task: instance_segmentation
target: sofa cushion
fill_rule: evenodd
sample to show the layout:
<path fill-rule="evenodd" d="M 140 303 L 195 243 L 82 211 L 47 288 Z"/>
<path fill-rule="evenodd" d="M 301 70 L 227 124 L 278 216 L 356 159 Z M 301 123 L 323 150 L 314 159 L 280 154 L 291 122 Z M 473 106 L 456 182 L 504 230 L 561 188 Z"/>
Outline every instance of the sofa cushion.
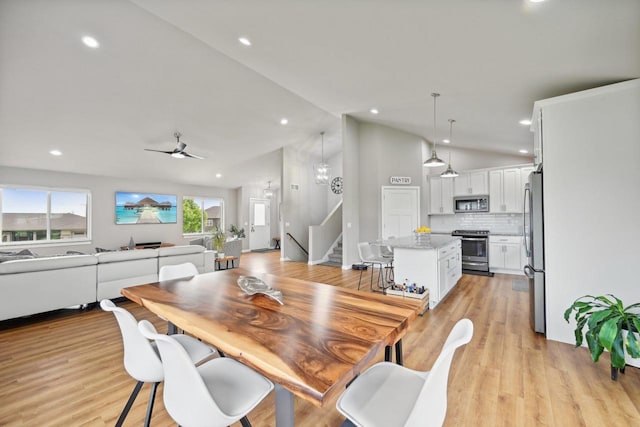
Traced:
<path fill-rule="evenodd" d="M 158 249 L 158 253 L 160 257 L 182 255 L 198 253 L 201 253 L 205 251 L 205 247 L 198 245 L 186 245 L 182 246 L 164 247 Z"/>
<path fill-rule="evenodd" d="M 97 260 L 95 256 L 91 255 L 73 255 L 69 256 L 49 257 L 14 260 L 0 263 L 0 274 L 22 273 L 36 271 L 54 270 L 89 265 L 93 265 L 97 264 Z"/>
<path fill-rule="evenodd" d="M 116 251 L 112 252 L 103 252 L 95 254 L 99 264 L 100 263 L 119 262 L 124 261 L 128 261 L 137 259 L 141 259 L 152 258 L 158 257 L 158 249 L 141 249 L 139 250 Z"/>

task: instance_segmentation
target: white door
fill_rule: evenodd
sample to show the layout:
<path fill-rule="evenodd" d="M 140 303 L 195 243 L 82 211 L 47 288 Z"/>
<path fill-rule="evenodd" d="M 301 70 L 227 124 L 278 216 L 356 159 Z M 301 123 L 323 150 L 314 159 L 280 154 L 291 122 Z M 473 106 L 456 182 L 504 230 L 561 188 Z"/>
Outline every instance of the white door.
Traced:
<path fill-rule="evenodd" d="M 258 199 L 250 198 L 250 219 L 249 240 L 250 250 L 266 249 L 270 247 L 271 234 L 270 223 L 270 199 Z"/>
<path fill-rule="evenodd" d="M 411 235 L 414 230 L 419 227 L 419 216 L 420 208 L 419 203 L 420 195 L 420 191 L 419 187 L 382 187 L 382 239 L 386 239 L 391 236 L 396 237 L 407 236 Z"/>

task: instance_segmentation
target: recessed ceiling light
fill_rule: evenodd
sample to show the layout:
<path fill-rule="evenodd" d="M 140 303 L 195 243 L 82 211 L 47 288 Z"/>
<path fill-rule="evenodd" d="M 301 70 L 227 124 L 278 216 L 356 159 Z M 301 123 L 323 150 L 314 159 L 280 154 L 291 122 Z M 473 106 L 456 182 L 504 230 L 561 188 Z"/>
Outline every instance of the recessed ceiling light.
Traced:
<path fill-rule="evenodd" d="M 51 150 L 49 153 L 54 156 L 61 156 L 62 154 L 63 153 L 59 150 L 53 149 L 55 150 Z"/>
<path fill-rule="evenodd" d="M 523 154 L 527 154 L 528 152 L 528 150 L 522 149 L 520 149 L 519 152 Z"/>
<path fill-rule="evenodd" d="M 528 0 L 532 3 L 538 3 L 543 2 L 546 0 Z"/>
<path fill-rule="evenodd" d="M 520 120 L 519 122 L 521 125 L 525 125 L 526 126 L 531 125 L 531 120 L 527 119 L 522 119 L 524 120 Z"/>
<path fill-rule="evenodd" d="M 240 43 L 246 46 L 251 46 L 252 44 L 250 40 L 248 38 L 244 37 L 240 37 L 238 40 Z"/>
<path fill-rule="evenodd" d="M 216 173 L 215 177 L 217 178 L 221 178 L 222 176 L 222 174 L 218 173 Z"/>
<path fill-rule="evenodd" d="M 442 142 L 446 144 L 449 144 L 450 142 L 450 140 L 448 139 L 443 139 L 443 140 Z"/>
<path fill-rule="evenodd" d="M 280 124 L 284 125 L 288 124 L 288 119 L 284 118 L 283 117 L 280 121 Z"/>
<path fill-rule="evenodd" d="M 379 113 L 379 111 L 377 109 L 373 108 L 371 110 L 370 108 L 370 113 L 375 115 Z"/>
<path fill-rule="evenodd" d="M 87 46 L 94 49 L 99 47 L 100 45 L 98 41 L 93 37 L 89 36 L 83 36 L 82 38 L 82 42 Z"/>

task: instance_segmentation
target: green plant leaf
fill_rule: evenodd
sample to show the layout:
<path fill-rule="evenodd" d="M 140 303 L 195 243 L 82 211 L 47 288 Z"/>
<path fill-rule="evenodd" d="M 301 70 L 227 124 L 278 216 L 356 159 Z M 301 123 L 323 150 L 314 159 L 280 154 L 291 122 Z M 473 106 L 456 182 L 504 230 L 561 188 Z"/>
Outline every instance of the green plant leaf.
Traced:
<path fill-rule="evenodd" d="M 612 314 L 613 310 L 609 309 L 604 310 L 592 313 L 589 317 L 588 323 L 588 327 L 591 331 L 591 329 L 595 329 L 599 323 L 600 323 L 606 319 Z"/>
<path fill-rule="evenodd" d="M 640 347 L 637 339 L 634 333 L 628 331 L 627 335 L 627 339 L 626 346 L 628 352 L 631 357 L 636 358 L 640 357 Z"/>
<path fill-rule="evenodd" d="M 587 342 L 588 347 L 593 361 L 596 362 L 598 361 L 604 349 L 602 345 L 598 341 L 591 331 L 588 331 L 585 335 Z"/>
<path fill-rule="evenodd" d="M 594 297 L 594 299 L 605 303 L 609 306 L 615 305 L 613 302 L 604 296 L 597 296 L 599 297 Z M 610 295 L 609 293 L 608 295 Z"/>
<path fill-rule="evenodd" d="M 611 352 L 614 341 L 620 334 L 620 328 L 618 324 L 619 317 L 617 316 L 607 320 L 607 321 L 603 323 L 598 334 L 599 343 Z"/>
<path fill-rule="evenodd" d="M 635 332 L 639 332 L 640 334 L 640 317 L 636 316 L 635 316 L 631 319 L 632 321 L 632 323 L 635 328 Z"/>
<path fill-rule="evenodd" d="M 622 334 L 620 330 L 619 333 L 615 338 L 612 345 L 612 349 L 608 351 L 610 351 L 611 355 L 611 365 L 616 368 L 621 369 L 625 367 L 625 361 L 623 343 Z"/>

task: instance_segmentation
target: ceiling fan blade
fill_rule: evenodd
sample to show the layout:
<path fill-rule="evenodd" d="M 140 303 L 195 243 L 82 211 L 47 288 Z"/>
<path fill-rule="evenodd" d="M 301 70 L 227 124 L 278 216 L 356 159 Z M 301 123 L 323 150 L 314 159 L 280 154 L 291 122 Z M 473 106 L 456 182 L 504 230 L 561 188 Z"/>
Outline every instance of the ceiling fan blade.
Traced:
<path fill-rule="evenodd" d="M 173 151 L 167 151 L 151 149 L 143 149 L 146 151 L 161 152 L 159 153 L 171 154 L 175 152 Z"/>
<path fill-rule="evenodd" d="M 205 158 L 200 156 L 194 155 L 188 153 L 183 151 L 182 154 L 186 157 L 188 157 L 198 159 L 205 159 Z"/>

